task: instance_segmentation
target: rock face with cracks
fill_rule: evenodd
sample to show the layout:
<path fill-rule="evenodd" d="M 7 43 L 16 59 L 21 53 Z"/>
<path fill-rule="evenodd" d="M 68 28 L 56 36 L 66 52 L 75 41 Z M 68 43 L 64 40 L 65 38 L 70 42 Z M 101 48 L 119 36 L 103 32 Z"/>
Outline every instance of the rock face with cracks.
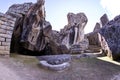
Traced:
<path fill-rule="evenodd" d="M 109 49 L 108 48 L 109 56 L 110 56 L 115 60 L 120 58 L 120 48 L 119 50 L 120 46 L 120 38 L 119 40 L 120 36 L 120 15 L 118 16 L 117 16 L 112 20 L 108 22 L 108 23 L 104 25 L 100 32 L 101 34 L 105 39 L 108 45 Z"/>
<path fill-rule="evenodd" d="M 67 17 L 68 19 L 68 25 L 65 26 L 64 29 L 61 30 L 61 35 L 62 39 L 61 37 L 61 43 L 66 45 L 69 50 L 70 48 L 71 53 L 81 53 L 81 51 L 85 51 L 83 50 L 87 49 L 88 45 L 88 40 L 84 38 L 84 31 L 85 25 L 86 25 L 88 20 L 85 14 L 83 13 L 78 13 L 76 14 L 72 13 L 68 13 Z"/>
<path fill-rule="evenodd" d="M 54 34 L 55 31 L 52 30 L 52 28 L 51 24 L 47 21 L 45 19 L 45 9 L 44 5 L 45 1 L 43 0 L 39 0 L 39 1 L 31 6 L 25 15 L 21 15 L 23 16 L 18 18 L 17 19 L 14 30 L 13 34 L 12 47 L 13 50 L 17 50 L 19 52 L 20 50 L 20 52 L 24 50 L 27 50 L 28 55 L 30 52 L 31 54 L 30 50 L 31 52 L 32 50 L 33 54 L 42 55 L 48 55 L 63 54 L 67 54 L 68 52 L 68 50 L 66 46 L 65 45 L 57 44 L 57 42 L 56 42 L 54 37 L 52 36 L 56 36 Z"/>

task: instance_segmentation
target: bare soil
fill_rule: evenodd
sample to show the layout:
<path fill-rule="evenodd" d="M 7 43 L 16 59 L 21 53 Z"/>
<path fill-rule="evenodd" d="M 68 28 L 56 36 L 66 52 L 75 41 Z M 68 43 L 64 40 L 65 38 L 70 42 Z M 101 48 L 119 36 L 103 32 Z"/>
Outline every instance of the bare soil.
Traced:
<path fill-rule="evenodd" d="M 71 67 L 68 69 L 64 71 L 58 72 L 49 70 L 49 69 L 44 68 L 39 65 L 39 61 L 33 56 L 28 56 L 15 54 L 10 57 L 11 58 L 6 58 L 0 57 L 0 80 L 119 80 L 120 78 L 120 67 L 119 63 L 117 64 L 109 62 L 107 62 L 111 60 L 105 61 L 104 58 L 86 58 L 75 59 L 71 61 Z"/>

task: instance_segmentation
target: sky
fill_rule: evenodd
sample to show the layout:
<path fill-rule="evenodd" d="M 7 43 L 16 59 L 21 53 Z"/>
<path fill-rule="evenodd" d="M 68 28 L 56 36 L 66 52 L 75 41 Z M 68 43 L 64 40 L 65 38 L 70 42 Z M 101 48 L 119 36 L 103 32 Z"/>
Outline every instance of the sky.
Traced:
<path fill-rule="evenodd" d="M 88 19 L 88 22 L 86 26 L 85 27 L 85 33 L 92 32 L 95 26 L 96 22 L 100 22 L 100 20 L 99 20 L 101 16 L 105 13 L 109 16 L 108 17 L 110 20 L 116 16 L 120 14 L 120 4 L 119 6 L 120 0 L 46 0 L 45 2 L 46 16 L 46 20 L 50 22 L 52 26 L 53 30 L 57 30 L 60 31 L 60 29 L 64 28 L 64 26 L 68 24 L 67 19 L 67 15 L 70 11 L 71 12 L 75 13 L 84 12 Z M 12 4 L 19 4 L 27 2 L 32 2 L 34 3 L 38 0 L 0 0 L 0 12 L 1 12 L 5 13 Z"/>

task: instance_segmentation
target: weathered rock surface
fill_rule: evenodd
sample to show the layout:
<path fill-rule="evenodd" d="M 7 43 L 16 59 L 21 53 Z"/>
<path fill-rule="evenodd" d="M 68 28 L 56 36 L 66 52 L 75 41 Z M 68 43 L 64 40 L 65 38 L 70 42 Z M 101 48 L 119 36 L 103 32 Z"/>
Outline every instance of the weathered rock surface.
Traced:
<path fill-rule="evenodd" d="M 88 39 L 89 41 L 89 46 L 87 51 L 85 52 L 100 52 L 101 50 L 101 38 L 102 38 L 99 32 L 99 31 L 101 28 L 100 23 L 96 23 L 95 27 L 94 28 L 93 32 L 89 33 L 85 35 Z"/>
<path fill-rule="evenodd" d="M 107 42 L 109 50 L 108 48 L 108 53 L 110 57 L 111 55 L 113 59 L 119 59 L 120 57 L 120 48 L 119 50 L 120 46 L 120 38 L 119 40 L 120 36 L 120 15 L 114 18 L 114 19 L 110 21 L 106 24 L 104 25 L 100 32 L 103 37 L 104 37 L 106 42 Z"/>
<path fill-rule="evenodd" d="M 109 20 L 107 16 L 107 14 L 104 14 L 100 19 L 102 26 L 104 26 Z"/>
<path fill-rule="evenodd" d="M 108 44 L 105 39 L 101 34 L 101 46 L 103 53 L 104 54 L 110 57 L 111 57 L 111 50 L 110 52 Z M 100 19 L 100 21 L 102 25 L 102 27 L 106 27 L 105 26 L 109 21 L 109 20 L 107 16 L 107 14 L 104 14 Z M 99 32 L 100 34 L 100 31 Z"/>
<path fill-rule="evenodd" d="M 101 28 L 99 23 L 96 23 L 95 27 L 92 33 L 89 33 L 86 35 L 89 41 L 89 45 L 92 45 L 101 46 L 101 36 L 98 32 Z"/>
<path fill-rule="evenodd" d="M 62 54 L 64 55 L 59 55 L 45 56 L 37 56 L 37 57 L 40 61 L 44 61 L 44 60 L 48 62 L 50 64 L 55 65 L 60 64 L 64 62 L 70 62 L 71 60 L 71 55 L 67 54 Z"/>
<path fill-rule="evenodd" d="M 12 47 L 14 47 L 15 50 L 17 50 L 17 49 L 15 49 L 17 46 L 18 48 L 18 53 L 20 51 L 26 50 L 26 49 L 35 53 L 37 53 L 41 55 L 45 55 L 60 54 L 67 54 L 68 52 L 67 46 L 56 43 L 58 42 L 56 38 L 57 37 L 58 39 L 57 33 L 56 35 L 57 31 L 52 31 L 52 27 L 50 23 L 49 22 L 45 20 L 45 13 L 44 0 L 39 0 L 39 1 L 31 6 L 25 15 L 26 16 L 23 16 L 17 19 L 15 27 L 13 34 L 13 39 L 12 43 L 13 43 Z"/>
<path fill-rule="evenodd" d="M 103 28 L 104 27 L 105 23 L 106 25 L 109 20 L 107 16 L 107 14 L 105 14 L 100 18 L 100 22 L 102 23 L 96 23 L 95 27 L 93 31 L 94 32 L 89 33 L 85 35 L 88 39 L 89 41 L 89 45 L 88 50 L 90 50 L 90 52 L 100 52 L 102 50 L 105 56 L 106 54 L 107 56 L 107 51 L 108 47 L 106 42 L 104 38 L 99 32 L 101 29 L 101 24 Z"/>
<path fill-rule="evenodd" d="M 7 49 L 9 53 L 10 48 L 12 51 L 10 52 L 21 52 L 30 53 L 34 52 L 35 53 L 44 55 L 61 54 L 67 54 L 71 52 L 69 51 L 73 51 L 70 53 L 74 53 L 74 51 L 79 50 L 76 52 L 80 53 L 79 52 L 83 51 L 88 48 L 89 43 L 87 39 L 84 38 L 84 28 L 87 23 L 88 20 L 85 14 L 83 13 L 73 14 L 75 13 L 70 13 L 67 15 L 68 19 L 68 25 L 66 25 L 66 27 L 59 32 L 57 31 L 53 31 L 52 28 L 51 24 L 47 21 L 45 19 L 45 5 L 44 7 L 45 0 L 38 0 L 37 3 L 33 4 L 34 3 L 15 4 L 10 7 L 8 11 L 4 14 L 1 14 L 5 16 L 0 18 L 4 20 L 0 25 L 3 25 L 3 22 L 5 25 L 0 27 L 1 31 L 0 29 L 1 36 L 5 36 L 5 38 L 1 37 L 1 44 L 5 46 L 0 48 L 3 49 Z M 10 31 L 5 32 L 8 28 Z M 6 19 L 7 17 L 8 21 Z M 3 34 L 4 32 L 4 35 L 2 35 Z M 5 35 L 8 34 L 10 35 Z M 31 50 L 32 52 L 30 52 Z M 3 29 L 4 28 L 6 29 Z M 25 51 L 26 50 L 28 51 Z"/>
<path fill-rule="evenodd" d="M 25 3 L 23 4 L 15 4 L 9 7 L 8 12 L 7 10 L 6 14 L 16 18 L 21 17 L 27 13 L 29 9 L 29 8 L 33 6 L 33 3 Z"/>
<path fill-rule="evenodd" d="M 85 40 L 79 43 L 80 44 L 75 44 L 71 45 L 70 52 L 72 54 L 77 54 L 84 53 L 85 50 L 88 49 L 89 42 L 88 39 L 83 39 Z"/>
<path fill-rule="evenodd" d="M 16 23 L 16 19 L 21 20 L 19 22 L 21 23 L 17 23 L 18 24 L 22 24 L 22 21 L 28 10 L 33 4 L 31 3 L 25 3 L 23 4 L 15 4 L 10 7 L 8 11 L 4 14 L 0 13 L 0 33 L 1 37 L 0 38 L 1 42 L 0 43 L 2 43 L 0 46 L 0 50 L 1 50 L 0 54 L 4 55 L 8 55 L 11 51 L 11 50 L 15 51 L 13 50 L 19 50 L 17 49 L 21 47 L 19 47 L 14 43 L 13 42 L 12 34 L 14 33 L 13 30 L 16 30 L 16 38 L 14 38 L 14 41 L 16 39 L 16 42 L 17 44 L 19 39 L 21 39 L 17 37 L 21 35 L 17 33 L 21 32 L 13 26 L 17 25 L 16 24 Z M 12 42 L 12 43 L 16 45 L 14 48 L 11 44 L 11 40 Z"/>
<path fill-rule="evenodd" d="M 76 49 L 79 51 L 84 50 L 88 47 L 85 46 L 88 46 L 87 40 L 85 39 L 84 38 L 84 28 L 87 23 L 88 20 L 85 14 L 83 13 L 73 14 L 75 13 L 68 13 L 67 17 L 68 19 L 68 25 L 65 26 L 64 29 L 62 29 L 60 33 L 61 37 L 61 43 L 67 46 L 68 49 L 73 49 L 69 51 L 76 50 L 72 48 L 75 48 L 77 48 L 73 46 L 77 46 L 79 45 L 80 46 Z M 84 44 L 83 46 L 83 42 L 85 42 Z M 72 45 L 73 47 L 71 48 Z"/>

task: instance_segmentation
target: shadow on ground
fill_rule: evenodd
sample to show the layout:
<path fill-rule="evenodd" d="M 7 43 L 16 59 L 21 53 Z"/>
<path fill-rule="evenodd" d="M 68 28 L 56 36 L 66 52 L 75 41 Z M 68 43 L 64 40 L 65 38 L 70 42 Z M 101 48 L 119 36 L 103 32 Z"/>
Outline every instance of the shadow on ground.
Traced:
<path fill-rule="evenodd" d="M 68 69 L 64 71 L 60 72 L 51 71 L 51 70 L 42 67 L 38 64 L 39 62 L 35 57 L 31 56 L 27 56 L 15 54 L 11 56 L 11 58 L 0 58 L 1 63 L 5 65 L 5 66 L 9 68 L 13 71 L 19 76 L 21 77 L 21 80 L 112 80 L 112 77 L 113 79 L 114 75 L 116 75 L 120 73 L 120 66 L 116 64 L 105 61 L 95 58 L 87 58 L 73 59 L 71 62 L 71 67 Z"/>

